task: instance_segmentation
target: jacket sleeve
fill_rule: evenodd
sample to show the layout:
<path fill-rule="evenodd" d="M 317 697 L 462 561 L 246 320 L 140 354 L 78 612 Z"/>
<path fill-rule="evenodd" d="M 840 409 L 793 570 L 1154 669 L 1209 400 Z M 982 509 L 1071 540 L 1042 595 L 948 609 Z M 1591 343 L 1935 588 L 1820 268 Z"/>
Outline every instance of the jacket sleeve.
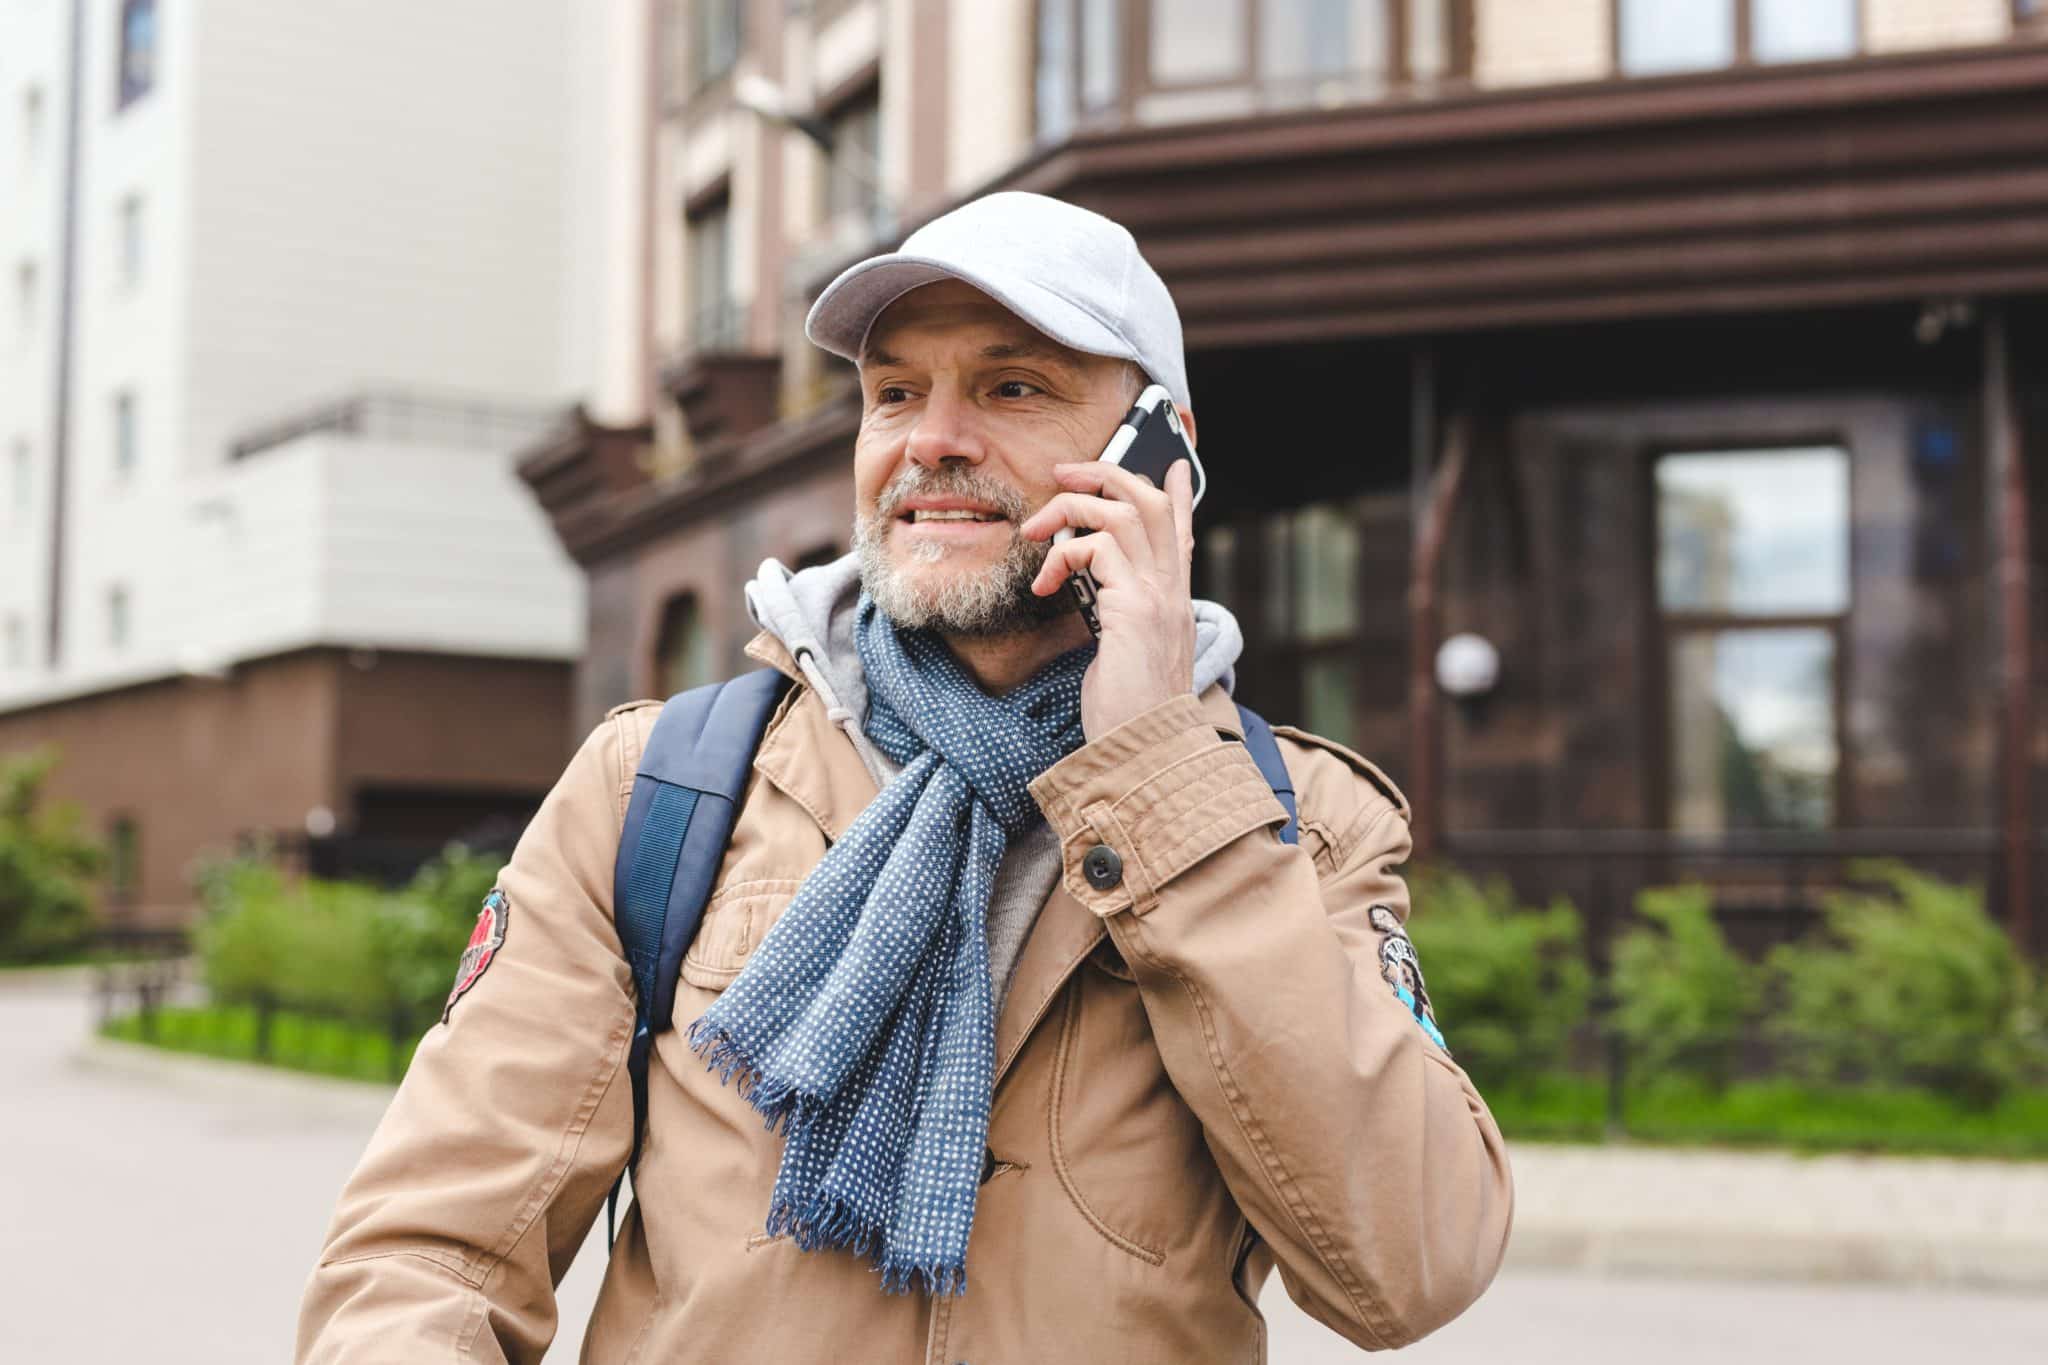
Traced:
<path fill-rule="evenodd" d="M 425 1039 L 346 1187 L 301 1305 L 296 1360 L 325 1365 L 372 1361 L 538 1361 L 556 1332 L 555 1291 L 629 1153 L 633 1110 L 625 1059 L 634 1020 L 633 986 L 611 919 L 611 884 L 623 807 L 638 753 L 635 718 L 615 712 L 585 741 L 525 832 L 497 883 L 508 904 L 503 945 Z"/>
<path fill-rule="evenodd" d="M 1406 923 L 1407 888 L 1392 870 L 1411 850 L 1406 811 L 1361 775 L 1319 754 L 1314 836 L 1290 847 L 1274 835 L 1286 816 L 1244 746 L 1219 736 L 1192 695 L 1161 704 L 1086 745 L 1036 779 L 1031 790 L 1061 838 L 1066 887 L 1100 917 L 1136 977 L 1168 1075 L 1197 1117 L 1235 1199 L 1272 1252 L 1291 1297 L 1309 1313 L 1361 1347 L 1394 1348 L 1414 1341 L 1461 1313 L 1489 1284 L 1503 1255 L 1511 1219 L 1511 1178 L 1503 1140 L 1482 1099 L 1455 1061 L 1428 1036 L 1382 975 L 1371 907 L 1388 906 Z M 1082 860 L 1099 843 L 1119 855 L 1121 879 L 1100 890 L 1085 877 Z M 1297 772 L 1306 820 L 1312 795 Z"/>

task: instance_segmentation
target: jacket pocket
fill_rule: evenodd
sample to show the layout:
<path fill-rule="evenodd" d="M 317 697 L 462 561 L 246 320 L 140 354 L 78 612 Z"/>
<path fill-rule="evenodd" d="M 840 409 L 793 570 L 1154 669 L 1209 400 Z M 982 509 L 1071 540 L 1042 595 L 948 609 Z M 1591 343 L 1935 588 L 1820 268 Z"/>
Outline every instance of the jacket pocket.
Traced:
<path fill-rule="evenodd" d="M 725 884 L 716 890 L 706 908 L 699 929 L 681 965 L 680 975 L 685 982 L 712 991 L 722 991 L 743 969 L 762 937 L 786 909 L 801 883 L 799 879 L 752 879 Z"/>
<path fill-rule="evenodd" d="M 1059 1039 L 1051 1077 L 1048 1109 L 1049 1147 L 1053 1167 L 1062 1187 L 1077 1211 L 1094 1231 L 1113 1246 L 1140 1261 L 1156 1266 L 1164 1264 L 1164 1248 L 1114 1226 L 1082 1187 L 1088 1164 L 1084 1159 L 1090 1134 L 1076 1131 L 1080 1112 L 1074 1099 L 1081 1086 L 1082 1020 L 1082 990 L 1069 986 L 1061 1017 Z"/>

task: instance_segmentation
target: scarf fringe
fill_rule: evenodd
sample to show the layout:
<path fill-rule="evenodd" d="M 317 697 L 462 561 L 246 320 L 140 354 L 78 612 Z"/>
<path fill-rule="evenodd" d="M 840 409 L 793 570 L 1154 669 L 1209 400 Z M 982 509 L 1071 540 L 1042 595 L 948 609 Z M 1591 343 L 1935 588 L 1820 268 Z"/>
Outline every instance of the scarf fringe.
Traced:
<path fill-rule="evenodd" d="M 780 1132 L 785 1138 L 825 1107 L 823 1099 L 800 1092 L 788 1083 L 769 1079 L 748 1057 L 748 1049 L 727 1030 L 713 1026 L 708 1016 L 691 1023 L 685 1034 L 688 1045 L 726 1085 L 738 1077 L 736 1088 L 743 1099 L 763 1117 L 770 1133 Z"/>
<path fill-rule="evenodd" d="M 820 1194 L 801 1212 L 785 1202 L 771 1209 L 765 1229 L 769 1237 L 788 1236 L 802 1252 L 844 1250 L 869 1261 L 880 1274 L 884 1291 L 891 1294 L 922 1292 L 934 1297 L 962 1296 L 966 1289 L 966 1273 L 963 1266 L 909 1263 L 890 1257 L 886 1249 L 877 1245 L 882 1240 L 882 1231 L 863 1220 L 845 1201 Z"/>

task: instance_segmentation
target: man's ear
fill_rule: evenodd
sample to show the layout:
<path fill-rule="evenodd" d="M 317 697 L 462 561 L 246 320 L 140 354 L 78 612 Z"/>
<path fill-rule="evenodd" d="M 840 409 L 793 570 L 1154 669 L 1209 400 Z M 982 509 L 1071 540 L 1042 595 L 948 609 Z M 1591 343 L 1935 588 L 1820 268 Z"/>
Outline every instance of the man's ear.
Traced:
<path fill-rule="evenodd" d="M 1190 445 L 1198 448 L 1197 428 L 1195 418 L 1190 408 L 1176 403 L 1175 409 L 1181 423 L 1185 430 Z"/>

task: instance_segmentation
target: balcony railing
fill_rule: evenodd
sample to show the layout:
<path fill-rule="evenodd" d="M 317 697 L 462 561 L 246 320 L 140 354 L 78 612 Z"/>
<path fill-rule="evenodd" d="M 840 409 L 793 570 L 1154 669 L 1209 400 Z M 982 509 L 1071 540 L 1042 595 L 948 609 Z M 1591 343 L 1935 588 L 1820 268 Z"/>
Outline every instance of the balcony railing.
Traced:
<path fill-rule="evenodd" d="M 255 428 L 230 443 L 230 460 L 240 460 L 315 434 L 335 434 L 405 443 L 507 450 L 526 446 L 547 433 L 559 415 L 552 409 L 394 390 L 368 390 L 315 404 L 299 412 Z"/>

